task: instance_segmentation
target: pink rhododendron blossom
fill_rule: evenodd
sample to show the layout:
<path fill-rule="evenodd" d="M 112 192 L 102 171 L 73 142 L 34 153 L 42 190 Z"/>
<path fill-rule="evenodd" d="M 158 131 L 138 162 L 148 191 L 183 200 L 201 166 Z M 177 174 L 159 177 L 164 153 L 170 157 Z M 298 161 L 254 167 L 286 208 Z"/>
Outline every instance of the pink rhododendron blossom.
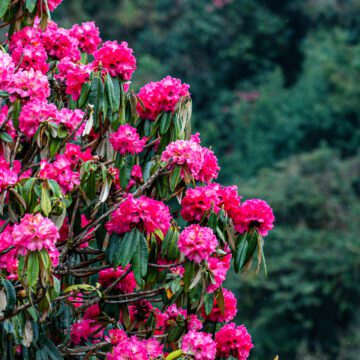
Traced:
<path fill-rule="evenodd" d="M 113 345 L 117 345 L 128 338 L 127 335 L 124 330 L 118 329 L 112 329 L 108 331 L 108 336 L 106 337 L 106 341 L 107 341 Z"/>
<path fill-rule="evenodd" d="M 163 347 L 157 340 L 153 338 L 150 338 L 146 340 L 141 341 L 145 344 L 144 345 L 147 353 L 148 358 L 152 360 L 157 358 L 163 354 Z"/>
<path fill-rule="evenodd" d="M 31 68 L 29 71 L 24 70 L 20 70 L 13 75 L 11 82 L 6 90 L 12 95 L 12 99 L 13 97 L 18 96 L 22 98 L 30 99 L 44 100 L 48 98 L 50 94 L 50 89 L 47 77 L 42 73 Z"/>
<path fill-rule="evenodd" d="M 24 134 L 30 138 L 34 136 L 38 129 L 39 125 L 43 122 L 48 121 L 56 123 L 57 112 L 57 108 L 54 104 L 50 104 L 45 101 L 41 101 L 36 99 L 33 101 L 31 101 L 24 105 L 19 116 L 19 128 Z"/>
<path fill-rule="evenodd" d="M 94 52 L 94 59 L 93 66 L 96 67 L 100 66 L 107 70 L 112 77 L 118 77 L 122 80 L 128 81 L 131 80 L 132 75 L 136 68 L 136 60 L 133 54 L 133 50 L 129 48 L 127 42 L 121 42 L 120 44 L 116 41 L 106 41 L 101 48 Z"/>
<path fill-rule="evenodd" d="M 181 204 L 182 205 L 181 214 L 185 221 L 200 221 L 207 212 L 209 215 L 211 210 L 218 214 L 221 209 L 226 211 L 228 215 L 232 218 L 234 217 L 240 205 L 241 199 L 237 192 L 237 186 L 221 186 L 220 184 L 212 183 L 206 186 L 193 188 L 189 188 L 186 192 Z"/>
<path fill-rule="evenodd" d="M 131 177 L 135 178 L 136 179 L 141 180 L 143 176 L 142 174 L 142 170 L 140 166 L 138 165 L 134 165 L 131 172 Z"/>
<path fill-rule="evenodd" d="M 89 54 L 93 54 L 100 44 L 101 43 L 101 39 L 99 35 L 99 30 L 97 26 L 96 28 L 95 22 L 86 22 L 80 25 L 76 24 L 71 28 L 70 33 L 74 37 L 78 40 L 78 46 L 80 47 L 81 51 Z"/>
<path fill-rule="evenodd" d="M 81 136 L 82 133 L 85 126 L 85 122 L 81 123 L 84 117 L 84 113 L 82 110 L 78 109 L 72 110 L 65 108 L 64 108 L 59 111 L 58 111 L 56 116 L 57 124 L 61 124 L 65 126 L 69 132 L 70 133 L 71 133 L 77 129 L 76 134 L 76 136 Z"/>
<path fill-rule="evenodd" d="M 140 117 L 144 119 L 155 120 L 162 111 L 169 112 L 173 112 L 177 104 L 182 97 L 189 97 L 189 85 L 183 83 L 178 79 L 168 76 L 157 82 L 150 82 L 140 89 L 138 96 L 141 101 L 137 105 L 137 111 Z"/>
<path fill-rule="evenodd" d="M 16 184 L 17 180 L 18 180 L 17 172 L 10 168 L 10 163 L 8 163 L 1 155 L 0 157 L 0 192 L 4 191 L 7 187 Z"/>
<path fill-rule="evenodd" d="M 30 46 L 28 45 L 24 47 L 16 47 L 12 53 L 12 58 L 16 66 L 18 66 L 23 69 L 28 71 L 32 69 L 39 71 L 44 74 L 48 73 L 49 67 L 46 61 L 47 61 L 47 54 L 45 50 L 42 46 Z"/>
<path fill-rule="evenodd" d="M 143 196 L 135 199 L 131 194 L 125 199 L 123 200 L 117 210 L 112 213 L 110 221 L 106 225 L 106 229 L 111 233 L 115 232 L 119 234 L 129 232 L 132 228 L 136 226 L 148 233 L 152 233 L 159 228 L 163 234 L 166 234 L 170 226 L 171 215 L 168 207 L 162 202 Z"/>
<path fill-rule="evenodd" d="M 59 60 L 68 57 L 73 61 L 78 61 L 82 58 L 78 47 L 78 43 L 77 39 L 72 36 L 70 30 L 58 27 L 56 23 L 50 21 L 46 29 L 42 35 L 43 45 L 47 51 L 48 55 Z"/>
<path fill-rule="evenodd" d="M 189 354 L 193 356 L 195 360 L 214 360 L 216 353 L 216 344 L 212 339 L 211 335 L 207 333 L 191 331 L 182 337 L 182 343 L 181 348 L 185 354 Z"/>
<path fill-rule="evenodd" d="M 232 356 L 239 360 L 246 360 L 249 356 L 250 351 L 253 347 L 251 337 L 244 325 L 236 326 L 236 323 L 230 323 L 221 328 L 216 334 L 215 337 L 217 353 L 217 357 L 226 358 Z"/>
<path fill-rule="evenodd" d="M 202 329 L 203 325 L 201 321 L 200 321 L 196 315 L 192 314 L 191 313 L 187 319 L 187 323 L 188 321 L 187 327 L 188 331 L 198 331 Z"/>
<path fill-rule="evenodd" d="M 203 182 L 208 182 L 216 178 L 220 169 L 218 166 L 216 158 L 212 151 L 201 146 L 198 134 L 194 134 L 190 140 L 178 140 L 169 144 L 164 151 L 160 160 L 167 162 L 171 161 L 173 167 L 175 165 L 181 166 L 183 170 L 182 175 L 184 178 L 184 171 L 189 171 L 194 179 Z"/>
<path fill-rule="evenodd" d="M 115 348 L 114 346 L 112 353 L 107 354 L 107 360 L 149 360 L 149 358 L 145 342 L 140 341 L 137 337 L 133 336 L 130 338 L 126 339 L 118 344 Z"/>
<path fill-rule="evenodd" d="M 11 52 L 18 48 L 23 48 L 27 46 L 31 46 L 35 48 L 42 45 L 41 31 L 36 21 L 33 27 L 27 26 L 16 32 L 12 35 L 10 39 L 9 48 Z"/>
<path fill-rule="evenodd" d="M 53 11 L 61 4 L 63 0 L 47 0 L 49 10 L 52 11 Z M 46 11 L 45 4 L 43 4 L 44 8 L 43 10 Z M 41 3 L 40 1 L 39 5 L 39 7 Z"/>
<path fill-rule="evenodd" d="M 46 160 L 42 160 L 40 163 L 39 177 L 45 179 L 51 179 L 56 180 L 62 189 L 64 193 L 71 191 L 77 186 L 80 185 L 80 175 L 78 172 L 74 172 L 71 167 L 72 163 L 63 155 L 56 155 L 56 161 L 52 163 L 47 162 Z"/>
<path fill-rule="evenodd" d="M 76 167 L 76 165 L 82 162 L 85 162 L 93 159 L 93 157 L 91 153 L 91 149 L 89 148 L 84 151 L 81 150 L 81 146 L 75 144 L 67 143 L 65 147 L 64 156 L 66 159 L 70 161 L 72 168 Z"/>
<path fill-rule="evenodd" d="M 19 250 L 20 255 L 25 255 L 29 251 L 39 251 L 43 249 L 46 249 L 54 254 L 58 254 L 55 245 L 60 236 L 58 230 L 52 221 L 38 213 L 37 215 L 30 214 L 26 214 L 21 220 L 19 224 L 15 224 L 12 231 L 13 243 L 15 247 Z"/>
<path fill-rule="evenodd" d="M 0 269 L 6 270 L 10 274 L 10 278 L 17 278 L 17 271 L 18 259 L 17 261 L 18 250 L 15 248 L 1 255 L 0 256 Z M 13 244 L 12 230 L 12 226 L 7 225 L 4 229 L 0 234 L 0 253 L 9 249 Z M 0 226 L 4 225 L 5 221 L 0 219 Z"/>
<path fill-rule="evenodd" d="M 92 319 L 81 319 L 81 320 L 73 324 L 71 328 L 71 340 L 73 344 L 78 345 L 84 342 L 99 342 L 102 337 L 103 331 L 97 331 L 101 329 L 101 325 L 96 325 Z"/>
<path fill-rule="evenodd" d="M 231 257 L 231 253 L 227 254 L 227 255 L 219 257 L 213 256 L 209 258 L 208 263 L 208 269 L 212 272 L 214 281 L 216 283 L 212 283 L 208 286 L 207 290 L 208 294 L 213 292 L 220 287 L 223 282 L 225 281 L 227 273 L 230 267 Z"/>
<path fill-rule="evenodd" d="M 127 154 L 125 153 L 135 154 L 140 153 L 143 149 L 146 142 L 146 136 L 141 139 L 136 129 L 129 125 L 125 124 L 120 126 L 117 131 L 110 135 L 110 141 L 115 151 L 117 151 L 121 154 Z"/>
<path fill-rule="evenodd" d="M 7 91 L 8 87 L 14 73 L 15 67 L 15 65 L 11 57 L 7 54 L 0 50 L 0 89 L 5 90 Z"/>
<path fill-rule="evenodd" d="M 231 291 L 226 289 L 222 289 L 224 301 L 224 311 L 221 310 L 218 304 L 216 296 L 214 299 L 214 304 L 211 313 L 208 315 L 205 314 L 204 309 L 202 311 L 202 316 L 206 319 L 215 322 L 228 322 L 234 319 L 236 315 L 237 311 L 237 301 L 235 295 Z"/>
<path fill-rule="evenodd" d="M 178 244 L 179 250 L 184 253 L 187 258 L 194 262 L 199 263 L 203 260 L 208 260 L 210 256 L 215 250 L 218 244 L 217 238 L 211 229 L 207 227 L 203 227 L 197 224 L 193 224 L 185 228 L 181 233 L 179 237 Z"/>
<path fill-rule="evenodd" d="M 234 218 L 235 229 L 240 233 L 243 233 L 252 229 L 252 228 L 256 228 L 261 236 L 265 236 L 269 233 L 267 232 L 272 229 L 275 218 L 273 212 L 271 208 L 265 201 L 258 199 L 252 199 L 246 201 L 242 203 L 235 215 Z"/>
<path fill-rule="evenodd" d="M 98 282 L 105 288 L 109 286 L 116 280 L 120 277 L 129 269 L 130 265 L 129 265 L 124 268 L 120 267 L 115 269 L 111 268 L 102 270 L 99 273 L 99 277 Z M 135 291 L 136 287 L 136 281 L 132 270 L 129 274 L 124 277 L 121 281 L 117 283 L 114 289 L 121 291 L 123 293 L 131 293 Z"/>
<path fill-rule="evenodd" d="M 85 82 L 89 81 L 90 77 L 91 69 L 89 65 L 85 65 L 80 63 L 76 63 L 72 61 L 69 57 L 65 57 L 59 62 L 58 67 L 59 73 L 55 75 L 56 78 L 64 81 L 66 85 L 66 94 L 71 95 L 74 101 L 78 100 L 82 90 L 82 86 Z"/>

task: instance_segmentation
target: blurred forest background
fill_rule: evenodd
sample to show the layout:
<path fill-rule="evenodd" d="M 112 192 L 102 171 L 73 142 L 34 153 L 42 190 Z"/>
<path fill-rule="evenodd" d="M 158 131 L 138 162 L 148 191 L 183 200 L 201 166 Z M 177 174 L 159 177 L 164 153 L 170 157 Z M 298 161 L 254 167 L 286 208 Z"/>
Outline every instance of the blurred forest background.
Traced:
<path fill-rule="evenodd" d="M 262 197 L 271 204 L 277 217 L 276 229 L 265 240 L 268 268 L 268 279 L 262 274 L 257 275 L 231 276 L 227 283 L 237 294 L 239 307 L 238 321 L 246 324 L 252 334 L 255 345 L 251 358 L 255 360 L 272 359 L 277 353 L 281 359 L 321 360 L 334 359 L 354 360 L 360 358 L 360 201 L 360 0 L 67 0 L 55 11 L 55 17 L 65 28 L 76 22 L 95 20 L 104 39 L 127 40 L 139 61 L 133 84 L 135 90 L 150 80 L 158 80 L 168 74 L 189 82 L 194 103 L 194 130 L 201 131 L 204 144 L 212 145 L 219 158 L 222 171 L 220 181 L 226 184 L 237 184 L 244 197 Z"/>

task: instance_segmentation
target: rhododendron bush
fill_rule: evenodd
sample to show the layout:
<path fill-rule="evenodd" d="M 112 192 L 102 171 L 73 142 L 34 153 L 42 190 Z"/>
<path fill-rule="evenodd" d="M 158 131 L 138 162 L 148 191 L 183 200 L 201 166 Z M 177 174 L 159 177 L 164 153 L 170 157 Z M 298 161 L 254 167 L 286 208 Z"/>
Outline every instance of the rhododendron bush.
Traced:
<path fill-rule="evenodd" d="M 215 182 L 220 169 L 214 152 L 202 145 L 199 134 L 191 134 L 191 99 L 188 85 L 170 76 L 146 85 L 137 93 L 131 90 L 131 79 L 136 67 L 136 57 L 127 42 L 101 41 L 97 26 L 91 22 L 65 29 L 50 20 L 50 13 L 61 1 L 50 0 L 0 1 L 0 15 L 9 26 L 7 39 L 0 52 L 0 354 L 5 359 L 231 359 L 247 359 L 253 346 L 250 335 L 244 325 L 237 326 L 233 321 L 237 311 L 237 301 L 233 293 L 222 286 L 232 263 L 236 272 L 249 270 L 254 262 L 264 265 L 263 238 L 273 226 L 274 218 L 271 208 L 262 199 L 242 200 L 236 186 L 223 186 Z"/>

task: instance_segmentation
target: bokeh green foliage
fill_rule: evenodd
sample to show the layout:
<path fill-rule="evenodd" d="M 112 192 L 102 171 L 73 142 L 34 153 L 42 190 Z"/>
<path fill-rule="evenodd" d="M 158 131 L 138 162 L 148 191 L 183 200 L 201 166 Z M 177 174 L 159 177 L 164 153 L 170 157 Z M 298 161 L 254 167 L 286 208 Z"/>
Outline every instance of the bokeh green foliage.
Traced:
<path fill-rule="evenodd" d="M 229 284 L 239 295 L 239 321 L 244 321 L 254 335 L 255 347 L 252 359 L 271 359 L 278 353 L 281 359 L 321 360 L 334 359 L 356 360 L 360 351 L 359 327 L 360 271 L 359 207 L 360 187 L 360 31 L 360 0 L 233 0 L 221 8 L 214 7 L 211 0 L 101 0 L 65 1 L 54 15 L 64 26 L 80 21 L 95 19 L 104 38 L 126 40 L 136 53 L 139 67 L 134 76 L 134 87 L 138 88 L 145 82 L 170 74 L 190 83 L 195 112 L 195 130 L 200 130 L 208 145 L 212 144 L 222 167 L 222 183 L 237 183 L 245 197 L 261 196 L 273 206 L 277 220 L 276 228 L 265 240 L 269 275 L 267 280 L 262 275 L 245 277 L 240 281 L 229 278 Z"/>

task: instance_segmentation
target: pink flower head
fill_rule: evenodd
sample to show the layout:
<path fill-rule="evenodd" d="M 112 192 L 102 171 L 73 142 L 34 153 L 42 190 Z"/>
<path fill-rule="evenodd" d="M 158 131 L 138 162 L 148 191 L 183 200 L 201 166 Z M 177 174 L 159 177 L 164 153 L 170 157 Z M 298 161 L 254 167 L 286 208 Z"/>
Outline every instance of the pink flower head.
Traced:
<path fill-rule="evenodd" d="M 65 108 L 64 108 L 57 112 L 57 114 L 56 119 L 58 124 L 60 124 L 64 125 L 69 132 L 72 133 L 80 124 L 84 117 L 84 113 L 82 110 L 78 109 L 72 110 Z M 76 132 L 76 136 L 81 136 L 82 133 L 85 126 L 85 122 L 83 122 L 79 129 Z"/>
<path fill-rule="evenodd" d="M 142 170 L 140 166 L 138 165 L 134 165 L 131 172 L 131 177 L 135 178 L 136 179 L 141 180 L 143 176 L 142 174 Z"/>
<path fill-rule="evenodd" d="M 206 319 L 215 322 L 228 322 L 234 319 L 236 315 L 237 311 L 237 302 L 236 298 L 233 293 L 229 290 L 223 288 L 224 306 L 224 311 L 223 314 L 217 302 L 216 297 L 214 300 L 214 304 L 211 313 L 208 315 L 205 314 L 204 309 L 202 309 L 202 316 Z"/>
<path fill-rule="evenodd" d="M 115 150 L 116 151 L 123 155 L 127 153 L 134 154 L 140 153 L 143 149 L 146 142 L 146 136 L 141 139 L 136 129 L 129 125 L 125 124 L 120 126 L 116 132 L 110 135 L 110 142 Z"/>
<path fill-rule="evenodd" d="M 182 167 L 184 171 L 189 171 L 194 179 L 203 182 L 208 182 L 216 178 L 220 169 L 217 164 L 217 159 L 211 150 L 200 146 L 197 134 L 194 134 L 190 140 L 178 140 L 169 144 L 165 149 L 160 160 L 167 162 L 171 161 L 173 167 L 174 164 Z"/>
<path fill-rule="evenodd" d="M 74 101 L 78 100 L 81 93 L 82 86 L 85 82 L 89 81 L 90 77 L 91 69 L 89 65 L 85 65 L 80 63 L 76 63 L 72 61 L 69 57 L 65 57 L 59 62 L 58 67 L 59 73 L 54 76 L 58 79 L 65 81 L 66 87 L 66 94 L 71 95 Z"/>
<path fill-rule="evenodd" d="M 0 50 L 0 89 L 5 90 L 7 91 L 8 87 L 11 81 L 15 69 L 15 65 L 11 57 L 7 54 Z"/>
<path fill-rule="evenodd" d="M 27 98 L 40 100 L 44 100 L 48 98 L 50 94 L 50 89 L 48 80 L 46 76 L 42 73 L 31 68 L 29 71 L 24 70 L 20 70 L 12 76 L 12 80 L 7 90 L 12 96 L 13 99 L 16 95 L 22 98 Z"/>
<path fill-rule="evenodd" d="M 206 292 L 211 293 L 218 289 L 226 278 L 227 273 L 230 268 L 231 256 L 232 258 L 231 253 L 221 257 L 210 257 L 208 261 L 208 267 L 211 272 L 212 272 L 214 280 L 215 283 L 211 283 L 208 287 Z"/>
<path fill-rule="evenodd" d="M 81 51 L 89 54 L 93 54 L 100 44 L 101 43 L 101 39 L 99 35 L 99 30 L 97 26 L 96 28 L 95 22 L 86 22 L 81 25 L 76 24 L 72 27 L 70 31 L 71 35 L 77 39 L 80 47 Z"/>
<path fill-rule="evenodd" d="M 212 338 L 210 334 L 203 332 L 199 332 L 191 331 L 182 337 L 182 342 L 181 349 L 187 354 L 193 355 L 195 360 L 214 360 L 216 355 L 216 345 Z"/>
<path fill-rule="evenodd" d="M 120 234 L 128 232 L 135 226 L 139 227 L 149 234 L 155 232 L 155 230 L 160 229 L 164 235 L 166 234 L 170 226 L 171 215 L 168 207 L 162 202 L 143 196 L 136 198 L 129 194 L 121 203 L 117 210 L 113 212 L 110 221 L 106 224 L 106 228 L 110 234 L 114 232 Z"/>
<path fill-rule="evenodd" d="M 216 346 L 217 352 L 217 356 L 221 358 L 227 358 L 230 356 L 232 356 L 239 360 L 246 360 L 249 356 L 250 351 L 253 347 L 251 337 L 244 325 L 236 326 L 235 322 L 226 325 L 217 332 L 215 336 Z"/>
<path fill-rule="evenodd" d="M 18 48 L 23 48 L 27 46 L 36 47 L 42 46 L 41 30 L 40 29 L 37 23 L 35 23 L 34 26 L 27 26 L 18 31 L 13 34 L 10 40 L 9 48 L 11 52 Z"/>
<path fill-rule="evenodd" d="M 109 286 L 116 280 L 120 277 L 129 269 L 129 265 L 124 268 L 120 267 L 115 269 L 111 268 L 102 270 L 99 273 L 99 278 L 98 280 L 102 287 L 105 288 Z M 122 279 L 114 288 L 118 290 L 123 293 L 131 293 L 135 291 L 136 287 L 136 280 L 132 271 Z"/>
<path fill-rule="evenodd" d="M 90 148 L 87 149 L 83 152 L 80 145 L 73 144 L 71 143 L 66 143 L 64 155 L 66 159 L 68 159 L 71 163 L 72 167 L 76 167 L 76 166 L 80 161 L 85 162 L 93 159 Z"/>
<path fill-rule="evenodd" d="M 0 269 L 4 269 L 10 274 L 10 278 L 17 279 L 17 267 L 18 263 L 17 258 L 18 253 L 17 249 L 14 249 L 0 256 Z M 13 246 L 12 227 L 9 225 L 7 225 L 0 235 L 0 252 L 7 251 L 9 247 Z M 4 222 L 3 220 L 0 220 L 0 226 L 3 226 Z"/>
<path fill-rule="evenodd" d="M 49 56 L 60 60 L 67 57 L 74 61 L 78 61 L 82 58 L 80 52 L 78 49 L 78 43 L 77 39 L 72 36 L 69 30 L 62 28 L 58 27 L 57 24 L 51 21 L 48 25 L 46 29 L 42 34 L 43 44 Z"/>
<path fill-rule="evenodd" d="M 17 172 L 10 168 L 10 163 L 8 163 L 1 155 L 0 157 L 0 192 L 4 191 L 8 186 L 11 186 L 15 184 L 18 180 Z"/>
<path fill-rule="evenodd" d="M 28 45 L 24 47 L 19 47 L 15 48 L 12 54 L 12 58 L 15 64 L 21 68 L 28 71 L 32 68 L 33 69 L 39 71 L 44 74 L 48 73 L 49 66 L 46 61 L 47 61 L 47 54 L 45 50 L 42 46 L 30 46 Z"/>
<path fill-rule="evenodd" d="M 57 109 L 54 104 L 50 104 L 45 101 L 41 101 L 36 99 L 25 104 L 22 109 L 19 118 L 19 127 L 22 132 L 29 138 L 33 137 L 38 129 L 40 124 L 45 121 L 51 121 L 55 123 L 57 122 L 56 118 L 57 114 Z"/>
<path fill-rule="evenodd" d="M 137 337 L 133 336 L 130 338 L 126 339 L 118 344 L 115 348 L 114 346 L 112 353 L 108 353 L 106 359 L 109 360 L 149 360 L 149 358 L 145 342 L 140 341 Z"/>
<path fill-rule="evenodd" d="M 40 163 L 39 177 L 45 179 L 51 179 L 56 180 L 62 189 L 64 193 L 71 191 L 77 186 L 80 185 L 80 175 L 78 172 L 74 172 L 71 167 L 72 163 L 63 155 L 57 155 L 55 163 L 50 163 L 43 159 Z"/>
<path fill-rule="evenodd" d="M 191 313 L 187 319 L 187 329 L 190 331 L 198 331 L 202 329 L 203 325 L 202 323 L 196 315 L 192 314 Z"/>
<path fill-rule="evenodd" d="M 117 345 L 122 342 L 128 339 L 127 335 L 124 330 L 118 329 L 112 329 L 108 331 L 108 337 L 106 337 L 106 341 L 110 342 L 111 344 L 116 346 Z"/>
<path fill-rule="evenodd" d="M 71 330 L 71 340 L 73 344 L 78 345 L 84 342 L 92 341 L 97 342 L 101 339 L 103 331 L 98 331 L 102 325 L 95 325 L 93 319 L 82 319 L 72 325 Z"/>
<path fill-rule="evenodd" d="M 141 341 L 143 342 L 149 359 L 155 359 L 159 357 L 163 354 L 163 347 L 157 340 L 153 338 L 150 338 L 146 340 Z"/>
<path fill-rule="evenodd" d="M 132 75 L 136 68 L 136 60 L 133 54 L 133 50 L 129 48 L 127 42 L 121 42 L 120 44 L 116 41 L 108 41 L 103 44 L 101 48 L 94 52 L 94 60 L 93 64 L 94 68 L 98 67 L 100 65 L 109 72 L 112 77 L 118 77 L 123 80 L 127 81 L 131 80 Z"/>
<path fill-rule="evenodd" d="M 53 11 L 61 4 L 63 0 L 47 0 L 49 10 L 52 11 Z M 44 2 L 43 5 L 43 11 L 46 11 L 46 8 Z M 39 7 L 41 3 L 42 2 L 39 2 Z"/>
<path fill-rule="evenodd" d="M 256 228 L 261 236 L 265 236 L 269 233 L 267 232 L 272 229 L 275 218 L 273 212 L 271 208 L 265 201 L 258 199 L 252 199 L 244 202 L 238 209 L 234 217 L 235 228 L 239 233 L 243 233 L 252 229 L 252 228 Z"/>
<path fill-rule="evenodd" d="M 223 186 L 213 183 L 202 187 L 191 188 L 187 190 L 181 204 L 182 206 L 181 214 L 185 221 L 200 221 L 207 212 L 209 215 L 211 210 L 217 213 L 223 208 L 231 218 L 236 213 L 240 205 L 241 199 L 237 192 L 237 186 Z"/>
<path fill-rule="evenodd" d="M 211 229 L 207 227 L 203 227 L 197 224 L 193 224 L 185 228 L 181 233 L 179 237 L 178 244 L 179 250 L 184 253 L 187 258 L 194 262 L 199 263 L 203 260 L 208 260 L 210 256 L 215 250 L 218 244 L 217 238 Z"/>
<path fill-rule="evenodd" d="M 29 251 L 39 251 L 45 248 L 50 251 L 57 251 L 55 245 L 60 236 L 56 227 L 50 219 L 44 217 L 39 213 L 35 215 L 31 214 L 26 214 L 21 220 L 19 224 L 14 225 L 12 235 L 14 242 L 14 246 L 19 249 L 20 255 L 25 255 Z"/>
<path fill-rule="evenodd" d="M 138 96 L 141 101 L 137 105 L 137 111 L 140 117 L 144 119 L 155 120 L 162 111 L 169 112 L 173 112 L 177 104 L 182 97 L 189 97 L 189 85 L 185 84 L 182 84 L 180 80 L 168 76 L 157 82 L 150 82 L 140 89 Z"/>

